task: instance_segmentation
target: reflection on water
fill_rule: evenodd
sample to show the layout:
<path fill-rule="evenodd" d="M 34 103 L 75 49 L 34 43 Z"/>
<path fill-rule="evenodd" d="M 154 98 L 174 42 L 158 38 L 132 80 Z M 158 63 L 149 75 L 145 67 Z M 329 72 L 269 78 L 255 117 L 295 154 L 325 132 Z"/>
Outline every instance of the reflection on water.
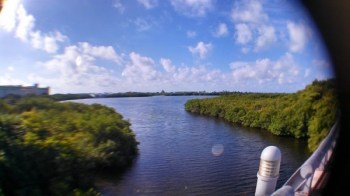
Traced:
<path fill-rule="evenodd" d="M 136 134 L 139 144 L 140 154 L 133 165 L 117 179 L 98 180 L 98 184 L 104 195 L 224 195 L 246 195 L 254 195 L 260 155 L 261 151 L 267 146 L 272 145 L 278 146 L 282 153 L 282 159 L 280 177 L 277 186 L 281 186 L 289 177 L 308 157 L 306 141 L 300 141 L 289 138 L 275 136 L 262 130 L 245 128 L 230 124 L 221 120 L 192 114 L 184 111 L 184 103 L 189 99 L 199 97 L 170 97 L 161 96 L 157 97 L 123 98 L 77 100 L 84 103 L 100 103 L 114 108 L 132 123 L 132 128 Z"/>

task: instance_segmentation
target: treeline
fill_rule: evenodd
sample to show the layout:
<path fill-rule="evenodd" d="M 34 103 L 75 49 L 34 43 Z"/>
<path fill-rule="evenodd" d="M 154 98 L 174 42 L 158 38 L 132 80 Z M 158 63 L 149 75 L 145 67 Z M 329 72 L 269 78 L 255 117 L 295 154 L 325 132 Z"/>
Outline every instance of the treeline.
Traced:
<path fill-rule="evenodd" d="M 222 118 L 230 122 L 244 126 L 260 128 L 267 130 L 276 135 L 287 136 L 291 136 L 297 138 L 304 138 L 308 140 L 308 146 L 311 151 L 315 150 L 326 135 L 334 123 L 336 117 L 338 106 L 335 89 L 335 81 L 331 79 L 326 81 L 315 81 L 304 89 L 296 93 L 288 94 L 249 93 L 244 93 L 205 99 L 197 99 L 189 100 L 185 105 L 185 109 L 190 112 L 196 113 L 209 116 Z"/>
<path fill-rule="evenodd" d="M 94 172 L 111 169 L 117 171 L 130 164 L 138 152 L 135 136 L 130 127 L 130 123 L 124 120 L 122 116 L 113 109 L 97 104 L 90 105 L 68 102 L 57 102 L 49 98 L 37 97 L 27 97 L 15 100 L 11 99 L 11 105 L 5 100 L 0 100 L 0 195 L 99 195 L 93 188 Z"/>
<path fill-rule="evenodd" d="M 123 97 L 143 97 L 152 96 L 155 94 L 153 93 L 134 92 L 127 92 L 125 93 L 106 93 L 94 94 L 86 93 L 68 94 L 56 94 L 50 95 L 50 97 L 58 101 L 69 100 L 83 99 L 94 98 L 104 98 Z"/>
<path fill-rule="evenodd" d="M 186 92 L 133 92 L 111 93 L 102 93 L 92 94 L 88 93 L 66 94 L 55 94 L 48 96 L 58 101 L 69 100 L 81 99 L 96 98 L 114 98 L 133 97 L 140 97 L 161 96 L 213 96 L 224 95 L 237 94 L 241 94 L 238 92 L 230 92 L 226 91 L 218 92 L 210 92 L 198 91 L 200 92 L 193 91 L 190 91 Z M 9 97 L 14 96 L 13 94 Z"/>
<path fill-rule="evenodd" d="M 90 94 L 83 93 L 81 94 L 56 94 L 50 95 L 50 97 L 58 101 L 68 100 L 85 99 L 92 98 L 94 97 Z"/>

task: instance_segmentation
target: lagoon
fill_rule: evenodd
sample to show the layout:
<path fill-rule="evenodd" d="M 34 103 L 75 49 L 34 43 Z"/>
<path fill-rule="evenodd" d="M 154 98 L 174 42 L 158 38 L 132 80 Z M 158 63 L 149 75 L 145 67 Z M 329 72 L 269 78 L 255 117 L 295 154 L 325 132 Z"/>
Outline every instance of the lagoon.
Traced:
<path fill-rule="evenodd" d="M 97 180 L 98 189 L 105 195 L 253 195 L 255 191 L 260 154 L 265 147 L 272 145 L 278 146 L 282 153 L 282 159 L 280 176 L 276 187 L 280 187 L 309 156 L 307 145 L 306 141 L 285 137 L 275 136 L 263 130 L 247 128 L 231 124 L 223 120 L 192 114 L 184 110 L 184 105 L 187 100 L 195 98 L 206 98 L 195 96 L 156 96 L 152 97 L 108 98 L 76 100 L 76 102 L 91 104 L 96 102 L 113 108 L 131 122 L 133 130 L 137 139 L 140 143 L 139 147 L 140 153 L 130 168 L 115 177 L 108 176 Z"/>

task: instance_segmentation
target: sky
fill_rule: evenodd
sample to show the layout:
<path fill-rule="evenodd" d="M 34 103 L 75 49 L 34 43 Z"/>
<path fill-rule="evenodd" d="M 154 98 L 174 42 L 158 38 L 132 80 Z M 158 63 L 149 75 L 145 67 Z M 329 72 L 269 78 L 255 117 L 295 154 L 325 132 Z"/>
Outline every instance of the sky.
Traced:
<path fill-rule="evenodd" d="M 7 0 L 0 15 L 0 85 L 32 85 L 37 82 L 42 87 L 50 87 L 52 93 L 103 93 L 136 91 L 140 92 L 179 91 L 208 91 L 277 92 L 295 92 L 302 89 L 316 79 L 321 80 L 333 77 L 330 61 L 316 28 L 303 8 L 296 1 L 280 0 L 130 0 L 106 0 L 102 1 L 92 0 Z"/>

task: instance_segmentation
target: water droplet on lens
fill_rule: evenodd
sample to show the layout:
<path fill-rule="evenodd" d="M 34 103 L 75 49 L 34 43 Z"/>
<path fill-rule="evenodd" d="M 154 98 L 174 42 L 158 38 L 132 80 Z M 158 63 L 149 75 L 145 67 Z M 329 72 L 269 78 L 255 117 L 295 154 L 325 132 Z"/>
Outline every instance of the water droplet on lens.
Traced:
<path fill-rule="evenodd" d="M 221 144 L 217 144 L 213 146 L 211 152 L 212 150 L 212 154 L 215 156 L 221 156 L 223 154 L 224 150 L 224 146 Z"/>

